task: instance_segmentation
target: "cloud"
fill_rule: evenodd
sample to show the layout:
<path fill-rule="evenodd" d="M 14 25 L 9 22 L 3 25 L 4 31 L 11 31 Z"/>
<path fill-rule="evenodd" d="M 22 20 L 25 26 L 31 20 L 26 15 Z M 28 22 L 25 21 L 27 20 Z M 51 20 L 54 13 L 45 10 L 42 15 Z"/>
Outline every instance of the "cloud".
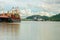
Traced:
<path fill-rule="evenodd" d="M 31 12 L 31 9 L 24 9 L 19 11 L 22 13 L 20 13 L 22 17 L 23 16 L 30 16 L 34 14 Z"/>
<path fill-rule="evenodd" d="M 60 4 L 60 0 L 41 0 L 44 2 L 51 4 Z"/>
<path fill-rule="evenodd" d="M 49 16 L 49 17 L 54 15 L 56 14 L 52 14 L 48 12 L 41 12 L 40 15 L 43 16 Z"/>
<path fill-rule="evenodd" d="M 21 12 L 21 16 L 28 16 L 37 14 L 41 15 L 39 14 L 40 12 L 42 16 L 43 15 L 47 14 L 45 15 L 49 16 L 54 14 L 53 13 L 55 14 L 60 13 L 60 0 L 0 0 L 0 6 L 2 9 L 3 7 L 5 11 L 8 10 L 9 10 L 13 7 L 19 6 L 17 7 L 19 7 Z"/>
<path fill-rule="evenodd" d="M 41 11 L 50 12 L 57 12 L 54 14 L 59 13 L 60 13 L 60 4 L 52 4 L 44 3 L 44 4 L 36 6 L 37 7 L 41 9 L 42 7 L 43 10 Z"/>
<path fill-rule="evenodd" d="M 25 10 L 20 10 L 22 18 L 24 16 L 25 17 L 33 15 L 37 15 L 46 16 L 50 16 L 48 17 L 55 15 L 57 15 L 52 12 L 48 13 L 50 12 L 43 12 L 45 11 L 37 12 L 32 12 L 31 9 L 23 9 Z"/>

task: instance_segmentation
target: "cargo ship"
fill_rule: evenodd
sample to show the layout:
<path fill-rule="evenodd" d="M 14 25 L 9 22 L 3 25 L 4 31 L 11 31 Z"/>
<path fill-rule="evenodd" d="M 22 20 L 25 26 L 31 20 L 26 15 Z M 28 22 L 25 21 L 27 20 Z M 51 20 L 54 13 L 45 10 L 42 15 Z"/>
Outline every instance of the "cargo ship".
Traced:
<path fill-rule="evenodd" d="M 2 12 L 1 14 L 0 12 L 0 22 L 20 22 L 21 21 L 20 14 L 19 16 L 20 12 L 16 9 L 13 10 L 13 8 L 11 12 L 7 11 L 7 13 Z"/>

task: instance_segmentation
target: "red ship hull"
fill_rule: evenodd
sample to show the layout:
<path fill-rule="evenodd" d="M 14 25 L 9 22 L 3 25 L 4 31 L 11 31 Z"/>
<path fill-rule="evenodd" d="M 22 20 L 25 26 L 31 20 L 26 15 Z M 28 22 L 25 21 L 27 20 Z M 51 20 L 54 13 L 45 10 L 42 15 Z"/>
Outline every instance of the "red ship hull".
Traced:
<path fill-rule="evenodd" d="M 11 14 L 10 15 L 10 16 L 3 14 L 5 15 L 1 14 L 0 15 L 0 22 L 20 22 L 21 21 L 20 16 L 19 14 L 18 17 L 14 14 L 15 15 Z"/>

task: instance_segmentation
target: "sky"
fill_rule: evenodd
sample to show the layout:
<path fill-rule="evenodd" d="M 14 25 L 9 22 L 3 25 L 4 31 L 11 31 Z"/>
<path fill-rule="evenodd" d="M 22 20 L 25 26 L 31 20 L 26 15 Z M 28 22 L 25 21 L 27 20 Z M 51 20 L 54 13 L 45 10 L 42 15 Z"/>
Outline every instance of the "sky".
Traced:
<path fill-rule="evenodd" d="M 21 16 L 25 16 L 36 15 L 40 15 L 44 16 L 42 15 L 50 16 L 60 13 L 60 0 L 0 0 L 0 11 L 3 11 L 1 10 L 3 7 L 4 11 L 12 10 L 10 9 L 13 7 L 19 7 L 20 13 L 21 11 Z"/>

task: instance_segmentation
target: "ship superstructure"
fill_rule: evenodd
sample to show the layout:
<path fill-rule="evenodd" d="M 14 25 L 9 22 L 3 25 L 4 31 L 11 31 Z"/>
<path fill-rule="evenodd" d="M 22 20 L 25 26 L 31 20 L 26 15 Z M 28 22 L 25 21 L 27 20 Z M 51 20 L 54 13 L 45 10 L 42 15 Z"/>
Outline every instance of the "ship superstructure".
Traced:
<path fill-rule="evenodd" d="M 0 15 L 0 22 L 20 22 L 21 21 L 20 14 L 19 10 L 16 8 L 17 9 L 13 8 L 10 13 L 10 11 L 7 11 L 7 13 L 2 12 Z"/>

